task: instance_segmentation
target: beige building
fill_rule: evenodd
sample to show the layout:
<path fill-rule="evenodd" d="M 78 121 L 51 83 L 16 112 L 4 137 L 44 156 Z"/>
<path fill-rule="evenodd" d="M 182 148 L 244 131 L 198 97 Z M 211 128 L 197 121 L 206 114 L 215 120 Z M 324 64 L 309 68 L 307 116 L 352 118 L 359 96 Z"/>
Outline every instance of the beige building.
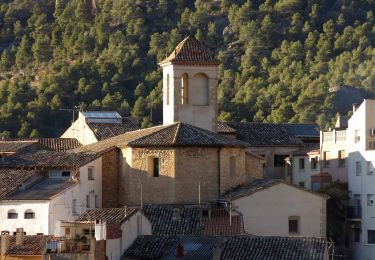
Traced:
<path fill-rule="evenodd" d="M 245 232 L 252 235 L 269 236 L 288 236 L 311 237 L 326 237 L 326 206 L 327 196 L 317 193 L 311 192 L 294 185 L 278 180 L 259 180 L 234 190 L 226 194 L 225 198 L 232 203 L 232 208 L 243 215 Z"/>

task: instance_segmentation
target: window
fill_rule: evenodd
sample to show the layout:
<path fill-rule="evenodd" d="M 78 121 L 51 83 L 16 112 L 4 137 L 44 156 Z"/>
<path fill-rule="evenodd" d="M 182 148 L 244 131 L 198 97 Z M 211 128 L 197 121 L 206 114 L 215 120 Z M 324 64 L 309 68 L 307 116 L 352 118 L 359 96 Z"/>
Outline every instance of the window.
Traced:
<path fill-rule="evenodd" d="M 360 228 L 354 228 L 354 242 L 360 242 L 360 238 L 361 230 Z"/>
<path fill-rule="evenodd" d="M 169 74 L 167 74 L 166 81 L 166 104 L 169 105 L 170 99 L 170 83 Z"/>
<path fill-rule="evenodd" d="M 356 162 L 356 176 L 360 176 L 361 174 L 361 169 L 362 171 L 361 167 L 362 168 L 361 166 L 361 162 Z"/>
<path fill-rule="evenodd" d="M 230 167 L 230 176 L 232 177 L 236 175 L 236 157 L 234 156 L 230 156 L 230 163 L 229 161 Z"/>
<path fill-rule="evenodd" d="M 155 177 L 159 177 L 159 158 L 157 157 L 149 157 L 149 165 L 148 169 L 149 167 L 149 172 L 150 176 Z"/>
<path fill-rule="evenodd" d="M 311 169 L 317 169 L 318 157 L 313 157 L 315 158 L 311 158 Z"/>
<path fill-rule="evenodd" d="M 65 235 L 69 236 L 71 233 L 71 231 L 69 227 L 66 227 L 65 230 Z"/>
<path fill-rule="evenodd" d="M 324 167 L 328 168 L 330 163 L 330 153 L 329 151 L 325 151 L 324 153 L 323 151 L 323 163 Z"/>
<path fill-rule="evenodd" d="M 35 217 L 35 213 L 31 210 L 27 210 L 24 214 L 24 219 L 34 219 Z"/>
<path fill-rule="evenodd" d="M 17 219 L 18 217 L 18 213 L 14 210 L 9 210 L 8 213 L 8 219 Z"/>
<path fill-rule="evenodd" d="M 305 168 L 305 159 L 304 158 L 300 158 L 299 161 L 299 168 L 300 170 L 304 170 Z"/>
<path fill-rule="evenodd" d="M 375 148 L 375 140 L 368 140 L 368 150 L 374 150 Z"/>
<path fill-rule="evenodd" d="M 77 200 L 75 199 L 73 199 L 72 202 L 72 214 L 77 214 L 76 208 L 77 204 L 76 206 L 77 203 Z"/>
<path fill-rule="evenodd" d="M 354 143 L 358 143 L 360 140 L 360 131 L 359 130 L 355 130 L 354 133 Z"/>
<path fill-rule="evenodd" d="M 374 204 L 374 195 L 372 194 L 367 194 L 367 205 L 369 206 L 373 206 Z"/>
<path fill-rule="evenodd" d="M 338 167 L 345 167 L 345 152 L 344 150 L 340 150 L 339 152 L 338 150 Z"/>
<path fill-rule="evenodd" d="M 299 232 L 299 217 L 293 216 L 294 217 L 289 217 L 289 233 L 294 234 L 298 234 Z"/>
<path fill-rule="evenodd" d="M 303 188 L 305 188 L 305 182 L 299 182 L 299 186 Z"/>
<path fill-rule="evenodd" d="M 90 208 L 90 195 L 86 195 L 86 208 Z"/>
<path fill-rule="evenodd" d="M 367 162 L 367 175 L 374 175 L 374 168 L 372 162 Z"/>
<path fill-rule="evenodd" d="M 62 171 L 61 176 L 64 177 L 70 177 L 70 172 L 68 171 Z"/>
<path fill-rule="evenodd" d="M 188 104 L 189 100 L 188 96 L 189 94 L 188 78 L 188 74 L 186 73 L 185 72 L 182 76 L 181 94 L 181 102 L 183 105 Z"/>
<path fill-rule="evenodd" d="M 375 230 L 368 230 L 368 244 L 375 244 Z"/>
<path fill-rule="evenodd" d="M 285 158 L 288 156 L 286 155 L 274 155 L 274 167 L 281 167 L 285 166 Z"/>
<path fill-rule="evenodd" d="M 95 208 L 99 208 L 99 199 L 98 195 L 95 195 Z"/>
<path fill-rule="evenodd" d="M 88 180 L 94 180 L 94 172 L 93 167 L 88 167 Z"/>

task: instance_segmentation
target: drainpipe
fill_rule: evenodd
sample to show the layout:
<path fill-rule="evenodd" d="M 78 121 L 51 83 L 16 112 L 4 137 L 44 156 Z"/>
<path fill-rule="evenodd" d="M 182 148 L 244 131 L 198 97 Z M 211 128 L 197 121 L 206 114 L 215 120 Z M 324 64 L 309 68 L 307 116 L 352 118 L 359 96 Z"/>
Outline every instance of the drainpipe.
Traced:
<path fill-rule="evenodd" d="M 219 147 L 218 150 L 218 197 L 222 196 L 221 195 L 221 168 L 220 166 L 221 162 L 220 157 L 221 147 Z"/>

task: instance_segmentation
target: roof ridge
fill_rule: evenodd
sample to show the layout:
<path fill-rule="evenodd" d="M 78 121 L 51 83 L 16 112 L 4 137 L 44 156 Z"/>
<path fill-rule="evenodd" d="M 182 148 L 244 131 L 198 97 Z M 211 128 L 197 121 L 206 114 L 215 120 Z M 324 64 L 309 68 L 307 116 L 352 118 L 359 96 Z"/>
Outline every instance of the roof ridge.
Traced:
<path fill-rule="evenodd" d="M 181 122 L 179 122 L 177 126 L 177 129 L 175 135 L 173 139 L 173 144 L 175 144 L 179 133 L 181 128 Z"/>

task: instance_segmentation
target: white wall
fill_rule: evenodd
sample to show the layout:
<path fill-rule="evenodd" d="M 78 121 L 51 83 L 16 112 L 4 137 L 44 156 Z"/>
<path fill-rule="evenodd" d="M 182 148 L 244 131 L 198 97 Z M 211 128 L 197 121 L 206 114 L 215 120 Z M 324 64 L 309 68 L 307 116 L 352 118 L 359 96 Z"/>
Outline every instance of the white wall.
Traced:
<path fill-rule="evenodd" d="M 76 138 L 81 144 L 85 145 L 97 142 L 98 141 L 92 131 L 86 123 L 85 118 L 81 112 L 79 112 L 79 115 L 77 119 L 61 136 L 61 138 Z"/>
<path fill-rule="evenodd" d="M 360 242 L 354 242 L 354 229 L 349 230 L 351 233 L 350 242 L 353 253 L 353 259 L 361 260 L 364 259 L 374 259 L 375 253 L 375 244 L 368 244 L 367 234 L 368 230 L 375 230 L 375 205 L 367 205 L 367 194 L 375 194 L 375 173 L 374 168 L 375 162 L 375 150 L 366 150 L 368 141 L 370 139 L 374 140 L 374 138 L 370 136 L 370 129 L 375 127 L 375 120 L 374 116 L 375 108 L 375 100 L 365 100 L 360 106 L 350 119 L 348 123 L 348 151 L 349 155 L 348 160 L 348 184 L 351 197 L 353 198 L 355 194 L 361 194 L 361 199 L 362 215 L 361 219 L 353 220 L 350 223 L 361 227 Z M 354 130 L 360 130 L 360 142 L 356 143 L 354 141 Z M 361 166 L 362 170 L 360 176 L 356 176 L 356 162 L 361 162 Z M 369 174 L 370 171 L 374 171 L 374 174 Z"/>
<path fill-rule="evenodd" d="M 217 66 L 193 66 L 171 65 L 163 65 L 163 124 L 170 124 L 179 121 L 187 123 L 209 130 L 216 132 L 217 124 L 217 101 L 218 71 Z M 209 104 L 206 106 L 198 105 L 194 105 L 194 100 L 200 100 L 199 93 L 200 92 L 194 90 L 194 76 L 200 73 L 204 73 L 208 78 L 209 98 Z M 181 94 L 182 76 L 184 73 L 188 73 L 188 104 L 181 104 Z M 169 105 L 167 105 L 167 90 L 166 86 L 167 82 L 167 75 L 169 75 L 169 88 L 170 92 Z"/>
<path fill-rule="evenodd" d="M 38 233 L 48 234 L 49 232 L 48 227 L 49 201 L 7 201 L 3 200 L 5 201 L 0 201 L 0 231 L 6 230 L 12 233 L 16 231 L 17 228 L 23 228 L 27 235 L 34 235 Z M 34 211 L 35 215 L 35 219 L 24 219 L 24 215 L 25 211 L 30 209 Z M 7 217 L 8 211 L 14 209 L 18 214 L 18 219 L 8 219 Z"/>
<path fill-rule="evenodd" d="M 299 186 L 300 182 L 304 182 L 305 186 L 304 187 L 308 189 L 311 189 L 311 176 L 315 174 L 318 174 L 320 170 L 320 162 L 318 162 L 315 169 L 311 169 L 311 158 L 320 157 L 316 155 L 311 156 L 307 155 L 305 156 L 293 156 L 292 165 L 292 180 L 294 184 Z M 304 158 L 305 162 L 305 165 L 304 169 L 300 169 L 300 158 Z"/>
<path fill-rule="evenodd" d="M 234 205 L 237 209 L 243 215 L 245 232 L 255 235 L 268 236 L 289 236 L 289 225 L 288 220 L 290 216 L 300 216 L 300 236 L 311 237 L 320 237 L 325 236 L 325 224 L 326 218 L 325 213 L 326 199 L 322 197 L 286 184 L 281 183 L 244 197 L 233 200 Z M 324 227 L 322 230 L 321 222 L 323 222 Z"/>

